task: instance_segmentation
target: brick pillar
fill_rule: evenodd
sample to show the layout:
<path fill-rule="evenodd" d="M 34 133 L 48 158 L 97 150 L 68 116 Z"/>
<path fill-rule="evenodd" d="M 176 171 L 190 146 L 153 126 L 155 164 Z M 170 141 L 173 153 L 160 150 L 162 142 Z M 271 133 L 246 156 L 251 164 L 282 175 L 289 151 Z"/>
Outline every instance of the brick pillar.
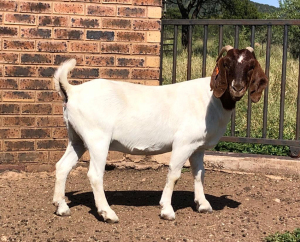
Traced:
<path fill-rule="evenodd" d="M 44 164 L 54 164 L 62 155 L 67 143 L 67 135 L 62 116 L 62 100 L 55 91 L 52 79 L 54 72 L 58 65 L 68 58 L 76 58 L 77 66 L 70 76 L 70 81 L 74 84 L 79 84 L 98 77 L 149 85 L 158 85 L 159 71 L 161 0 L 110 0 L 94 1 L 79 0 L 75 2 L 71 1 L 34 1 L 0 0 L 0 91 L 1 95 L 0 104 L 0 166 L 4 167 L 12 164 L 24 166 L 25 163 Z"/>

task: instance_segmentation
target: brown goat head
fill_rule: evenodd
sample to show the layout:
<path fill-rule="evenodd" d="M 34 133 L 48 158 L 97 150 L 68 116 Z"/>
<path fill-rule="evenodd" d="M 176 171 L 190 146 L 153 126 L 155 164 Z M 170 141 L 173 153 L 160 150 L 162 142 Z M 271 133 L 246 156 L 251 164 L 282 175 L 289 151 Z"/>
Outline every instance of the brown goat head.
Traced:
<path fill-rule="evenodd" d="M 210 86 L 214 96 L 221 99 L 224 107 L 224 102 L 226 98 L 226 102 L 231 101 L 231 105 L 223 108 L 231 109 L 235 107 L 235 102 L 240 100 L 243 97 L 249 87 L 252 102 L 258 102 L 260 99 L 263 91 L 266 87 L 268 83 L 268 80 L 256 58 L 253 51 L 253 48 L 249 47 L 241 50 L 232 48 L 231 46 L 226 46 L 222 48 L 222 49 L 217 60 L 217 63 L 212 75 L 211 78 Z M 224 52 L 227 52 L 226 56 L 222 57 Z"/>

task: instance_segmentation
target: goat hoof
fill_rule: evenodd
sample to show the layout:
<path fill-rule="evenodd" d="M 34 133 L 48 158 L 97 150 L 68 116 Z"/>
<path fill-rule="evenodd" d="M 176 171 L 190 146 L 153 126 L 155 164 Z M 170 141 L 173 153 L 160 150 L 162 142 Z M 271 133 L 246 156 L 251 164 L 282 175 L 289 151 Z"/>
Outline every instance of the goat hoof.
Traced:
<path fill-rule="evenodd" d="M 119 218 L 118 217 L 113 210 L 109 211 L 102 211 L 98 213 L 103 217 L 103 218 L 105 222 L 110 223 L 117 223 L 119 222 Z"/>
<path fill-rule="evenodd" d="M 61 211 L 58 209 L 57 208 L 56 214 L 60 216 L 70 216 L 71 214 L 71 210 L 69 209 L 65 211 Z"/>
<path fill-rule="evenodd" d="M 208 204 L 204 204 L 198 205 L 200 204 L 195 205 L 197 206 L 197 211 L 201 213 L 211 213 L 213 212 L 212 208 L 209 203 Z"/>
<path fill-rule="evenodd" d="M 54 203 L 57 207 L 56 214 L 60 216 L 70 216 L 71 214 L 71 212 L 68 206 L 65 202 L 60 202 L 62 203 Z"/>
<path fill-rule="evenodd" d="M 169 209 L 162 209 L 160 216 L 162 219 L 168 220 L 170 221 L 175 220 L 175 211 L 174 213 L 173 208 Z"/>

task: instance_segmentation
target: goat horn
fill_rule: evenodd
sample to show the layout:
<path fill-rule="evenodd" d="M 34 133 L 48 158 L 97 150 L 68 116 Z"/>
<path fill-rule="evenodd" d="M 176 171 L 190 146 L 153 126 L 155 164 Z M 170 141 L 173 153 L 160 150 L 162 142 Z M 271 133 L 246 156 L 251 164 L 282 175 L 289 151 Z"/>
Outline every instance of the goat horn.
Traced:
<path fill-rule="evenodd" d="M 246 47 L 246 49 L 250 51 L 252 54 L 254 51 L 255 50 L 251 47 Z"/>
<path fill-rule="evenodd" d="M 233 49 L 233 47 L 229 45 L 225 46 L 224 46 L 221 50 L 218 57 L 216 62 L 218 62 L 218 61 L 222 56 L 225 51 L 227 52 L 232 49 Z"/>

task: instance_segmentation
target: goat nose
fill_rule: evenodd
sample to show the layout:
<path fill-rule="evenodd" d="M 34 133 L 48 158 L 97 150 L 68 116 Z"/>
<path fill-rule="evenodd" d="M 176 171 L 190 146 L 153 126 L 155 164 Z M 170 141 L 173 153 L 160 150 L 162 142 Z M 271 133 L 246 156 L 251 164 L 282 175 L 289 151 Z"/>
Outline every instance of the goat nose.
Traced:
<path fill-rule="evenodd" d="M 233 85 L 232 88 L 237 92 L 238 92 L 242 91 L 244 87 L 241 85 Z"/>

